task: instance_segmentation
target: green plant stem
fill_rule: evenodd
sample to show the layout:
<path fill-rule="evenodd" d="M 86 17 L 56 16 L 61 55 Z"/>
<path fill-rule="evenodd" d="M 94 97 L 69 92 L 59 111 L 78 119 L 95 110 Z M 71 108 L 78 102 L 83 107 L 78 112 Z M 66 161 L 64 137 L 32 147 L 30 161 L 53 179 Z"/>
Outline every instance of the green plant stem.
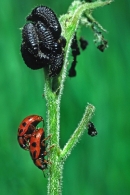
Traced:
<path fill-rule="evenodd" d="M 52 93 L 51 86 L 51 82 L 48 77 L 46 73 L 45 76 L 46 80 L 45 85 L 45 96 L 47 103 L 47 134 L 52 136 L 48 143 L 48 148 L 50 148 L 48 153 L 49 159 L 49 167 L 48 186 L 48 195 L 57 195 L 61 194 L 61 181 L 60 183 L 62 176 L 62 163 L 59 159 L 60 152 L 59 143 L 59 113 L 60 113 L 58 104 L 57 103 L 58 100 L 57 97 L 56 93 Z M 52 149 L 51 147 L 54 145 L 54 146 Z"/>
<path fill-rule="evenodd" d="M 84 114 L 82 119 L 74 133 L 71 137 L 68 142 L 65 146 L 63 150 L 61 150 L 59 145 L 60 129 L 60 108 L 61 96 L 63 92 L 64 84 L 67 75 L 67 71 L 68 59 L 70 48 L 71 42 L 76 31 L 80 20 L 83 13 L 91 10 L 111 3 L 112 1 L 113 0 L 101 1 L 99 0 L 93 3 L 83 3 L 79 1 L 74 1 L 70 7 L 68 14 L 63 15 L 60 19 L 61 24 L 62 28 L 62 35 L 66 38 L 67 42 L 67 44 L 65 50 L 65 56 L 63 68 L 58 78 L 56 79 L 55 79 L 57 87 L 53 91 L 53 84 L 54 79 L 48 77 L 46 70 L 44 71 L 45 75 L 45 88 L 44 92 L 46 101 L 47 111 L 47 135 L 51 135 L 51 137 L 48 142 L 48 148 L 50 148 L 48 153 L 49 163 L 48 168 L 49 172 L 48 181 L 48 195 L 61 195 L 62 193 L 62 181 L 63 163 L 79 139 L 86 128 L 87 125 L 93 115 L 95 108 L 90 103 L 87 107 Z M 52 149 L 51 146 L 54 145 Z"/>
<path fill-rule="evenodd" d="M 60 156 L 62 159 L 66 159 L 69 155 L 71 152 L 73 148 L 79 140 L 84 131 L 87 127 L 88 122 L 90 121 L 94 113 L 95 109 L 95 107 L 93 105 L 89 104 L 87 105 L 89 106 L 87 106 L 84 114 L 81 121 L 80 122 L 78 126 L 69 140 L 63 149 Z"/>
<path fill-rule="evenodd" d="M 50 175 L 52 176 L 48 177 L 48 195 L 61 195 L 62 193 L 62 180 L 63 166 L 63 162 L 58 160 L 58 158 L 55 159 L 54 157 L 55 161 L 53 161 L 50 169 Z"/>
<path fill-rule="evenodd" d="M 82 19 L 81 17 L 84 12 L 87 13 L 88 11 L 88 13 L 92 10 L 97 9 L 95 8 L 106 6 L 104 5 L 108 5 L 114 0 L 110 0 L 104 1 L 98 0 L 98 1 L 91 3 L 83 3 L 79 1 L 74 1 L 70 7 L 68 13 L 60 17 L 59 21 L 60 21 L 62 28 L 62 34 L 66 39 L 67 43 L 65 51 L 65 56 L 64 65 L 61 73 L 59 77 L 60 85 L 59 89 L 59 98 L 61 98 L 60 96 L 61 96 L 63 92 L 64 84 L 66 77 L 67 67 L 69 63 L 68 61 L 68 57 L 72 40 L 73 37 L 78 27 L 80 19 Z"/>

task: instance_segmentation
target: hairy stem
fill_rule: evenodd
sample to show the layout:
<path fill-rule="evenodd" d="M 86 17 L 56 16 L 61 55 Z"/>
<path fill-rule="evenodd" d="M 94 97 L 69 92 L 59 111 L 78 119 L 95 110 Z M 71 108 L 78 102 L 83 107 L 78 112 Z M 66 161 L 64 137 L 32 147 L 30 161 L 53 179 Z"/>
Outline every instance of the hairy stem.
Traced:
<path fill-rule="evenodd" d="M 48 144 L 49 151 L 48 152 L 49 165 L 49 169 L 48 186 L 48 195 L 57 195 L 61 194 L 61 181 L 60 183 L 62 176 L 62 165 L 61 161 L 59 161 L 60 150 L 59 147 L 59 116 L 60 110 L 59 112 L 59 107 L 57 104 L 57 96 L 54 92 L 53 94 L 50 87 L 51 86 L 49 80 L 47 76 L 46 75 L 45 90 L 45 96 L 47 103 L 47 134 L 50 135 L 51 135 L 51 137 Z M 52 147 L 53 146 L 55 147 Z"/>
<path fill-rule="evenodd" d="M 81 121 L 80 122 L 77 128 L 74 132 L 73 134 L 63 149 L 61 153 L 61 156 L 59 156 L 63 159 L 66 159 L 71 152 L 71 151 L 76 144 L 76 142 L 77 144 L 79 140 L 84 131 L 87 127 L 88 122 L 90 121 L 94 113 L 95 109 L 95 107 L 93 105 L 89 104 L 87 105 L 89 106 L 87 106 L 84 114 Z"/>
<path fill-rule="evenodd" d="M 65 146 L 63 150 L 61 150 L 59 145 L 60 121 L 60 108 L 61 96 L 63 92 L 64 84 L 67 74 L 68 59 L 71 43 L 74 35 L 76 31 L 82 16 L 82 14 L 90 11 L 98 7 L 100 7 L 111 3 L 113 1 L 111 0 L 103 1 L 99 0 L 93 3 L 86 3 L 79 1 L 74 1 L 70 7 L 68 13 L 60 17 L 60 21 L 62 28 L 62 35 L 66 38 L 67 44 L 65 50 L 65 56 L 63 68 L 58 78 L 49 78 L 47 73 L 48 72 L 44 71 L 45 75 L 45 90 L 44 92 L 46 101 L 47 111 L 47 134 L 52 136 L 48 142 L 48 158 L 49 162 L 48 167 L 49 172 L 48 181 L 48 195 L 61 195 L 62 193 L 61 189 L 62 187 L 62 181 L 63 161 L 66 159 L 77 142 L 86 128 L 87 125 L 91 118 L 92 118 L 95 108 L 90 104 L 87 105 L 85 112 L 81 121 L 66 145 Z M 54 145 L 54 147 L 51 146 Z"/>
<path fill-rule="evenodd" d="M 68 13 L 60 17 L 60 20 L 59 18 L 62 28 L 62 34 L 66 39 L 67 43 L 65 52 L 65 56 L 64 65 L 61 73 L 59 77 L 60 84 L 59 99 L 63 92 L 64 84 L 66 78 L 67 72 L 67 67 L 69 63 L 68 61 L 68 57 L 72 40 L 75 33 L 78 27 L 81 18 L 83 13 L 88 13 L 96 8 L 106 6 L 104 5 L 108 5 L 114 0 L 110 0 L 104 1 L 98 0 L 98 1 L 91 3 L 83 3 L 79 1 L 74 1 L 70 7 Z"/>

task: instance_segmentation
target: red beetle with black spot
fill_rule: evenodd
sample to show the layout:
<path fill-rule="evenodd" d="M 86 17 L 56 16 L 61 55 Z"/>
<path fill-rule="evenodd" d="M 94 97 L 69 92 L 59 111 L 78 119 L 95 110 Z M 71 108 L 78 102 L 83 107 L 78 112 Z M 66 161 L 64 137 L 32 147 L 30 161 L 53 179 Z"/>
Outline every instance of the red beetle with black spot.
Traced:
<path fill-rule="evenodd" d="M 46 148 L 46 146 L 45 142 L 46 138 L 45 137 L 45 133 L 43 128 L 41 128 L 39 129 L 38 130 L 33 132 L 30 139 L 30 147 L 29 145 L 30 154 L 34 163 L 39 169 L 43 170 L 47 168 L 48 161 L 43 158 L 47 155 Z"/>
<path fill-rule="evenodd" d="M 32 133 L 36 131 L 37 130 L 36 127 L 38 124 L 39 123 L 44 120 L 43 119 L 41 116 L 35 115 L 31 115 L 27 117 L 20 123 L 18 130 L 18 135 L 17 137 L 19 144 L 23 149 L 28 150 L 29 148 L 29 141 Z"/>

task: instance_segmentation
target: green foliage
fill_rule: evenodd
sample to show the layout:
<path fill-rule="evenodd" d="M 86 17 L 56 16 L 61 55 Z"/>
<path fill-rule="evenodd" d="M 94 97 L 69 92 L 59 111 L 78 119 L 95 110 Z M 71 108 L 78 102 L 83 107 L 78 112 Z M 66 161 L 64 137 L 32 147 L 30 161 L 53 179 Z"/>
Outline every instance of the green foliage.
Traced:
<path fill-rule="evenodd" d="M 109 32 L 106 37 L 109 42 L 109 48 L 103 53 L 97 50 L 93 42 L 93 36 L 89 29 L 82 29 L 83 36 L 90 42 L 87 51 L 82 52 L 81 56 L 78 57 L 77 71 L 77 75 L 74 79 L 67 78 L 64 95 L 62 100 L 61 111 L 61 134 L 60 145 L 63 147 L 75 128 L 82 115 L 86 102 L 92 102 L 96 107 L 96 114 L 94 118 L 94 122 L 98 130 L 98 136 L 95 138 L 88 137 L 86 132 L 78 145 L 73 151 L 70 158 L 67 159 L 64 170 L 64 179 L 63 194 L 76 195 L 120 194 L 128 195 L 130 190 L 129 162 L 130 158 L 129 149 L 130 123 L 128 118 L 130 107 L 128 102 L 130 98 L 129 81 L 129 73 L 130 69 L 129 64 L 130 60 L 128 54 L 130 42 L 129 37 L 130 32 L 129 27 L 129 15 L 130 1 L 117 0 L 112 5 L 96 10 L 94 15 Z M 20 54 L 21 35 L 19 29 L 23 26 L 25 22 L 24 18 L 35 5 L 44 4 L 55 10 L 58 15 L 65 13 L 71 1 L 35 1 L 36 0 L 28 1 L 6 1 L 0 2 L 1 44 L 0 62 L 1 82 L 1 94 L 0 98 L 1 118 L 1 134 L 0 139 L 1 151 L 0 170 L 1 168 L 0 183 L 1 194 L 20 195 L 25 195 L 46 194 L 46 187 L 47 179 L 40 179 L 43 177 L 42 172 L 37 169 L 33 164 L 28 154 L 19 147 L 16 139 L 17 129 L 21 119 L 30 114 L 35 113 L 45 116 L 46 112 L 45 103 L 43 92 L 44 83 L 42 70 L 34 72 L 28 69 L 24 64 Z"/>

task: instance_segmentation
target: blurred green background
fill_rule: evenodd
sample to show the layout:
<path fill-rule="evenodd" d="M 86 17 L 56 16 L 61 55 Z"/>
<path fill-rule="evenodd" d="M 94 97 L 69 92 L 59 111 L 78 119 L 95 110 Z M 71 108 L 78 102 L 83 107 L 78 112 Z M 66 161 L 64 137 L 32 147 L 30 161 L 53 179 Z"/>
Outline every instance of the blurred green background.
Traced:
<path fill-rule="evenodd" d="M 88 136 L 86 131 L 82 137 L 79 144 L 76 146 L 67 160 L 64 167 L 63 190 L 63 195 L 126 195 L 130 194 L 130 121 L 129 117 L 130 111 L 130 75 L 130 59 L 130 36 L 130 0 L 125 1 L 119 0 L 108 6 L 95 10 L 94 16 L 108 31 L 105 37 L 109 42 L 109 48 L 103 53 L 97 50 L 93 42 L 93 34 L 91 30 L 83 28 L 81 35 L 89 41 L 89 46 L 78 58 L 78 63 L 76 69 L 78 75 L 74 78 L 67 78 L 61 107 L 61 137 L 60 142 L 62 148 L 70 136 L 79 122 L 81 118 L 87 102 L 92 103 L 96 108 L 96 112 L 93 121 L 98 131 L 98 136 L 92 138 Z M 59 0 L 21 0 L 5 0 L 0 2 L 0 75 L 0 108 L 1 112 L 0 119 L 1 123 L 0 146 L 0 194 L 3 195 L 40 195 L 47 194 L 47 178 L 44 178 L 42 172 L 34 166 L 30 158 L 29 153 L 21 149 L 17 142 L 17 129 L 20 122 L 25 116 L 36 113 L 45 117 L 46 111 L 45 104 L 45 100 L 43 96 L 44 80 L 42 70 L 33 71 L 25 66 L 20 53 L 21 35 L 20 29 L 25 23 L 25 18 L 33 7 L 42 4 L 51 7 L 59 16 L 67 11 L 68 7 L 72 1 L 68 0 L 63 1 Z"/>

